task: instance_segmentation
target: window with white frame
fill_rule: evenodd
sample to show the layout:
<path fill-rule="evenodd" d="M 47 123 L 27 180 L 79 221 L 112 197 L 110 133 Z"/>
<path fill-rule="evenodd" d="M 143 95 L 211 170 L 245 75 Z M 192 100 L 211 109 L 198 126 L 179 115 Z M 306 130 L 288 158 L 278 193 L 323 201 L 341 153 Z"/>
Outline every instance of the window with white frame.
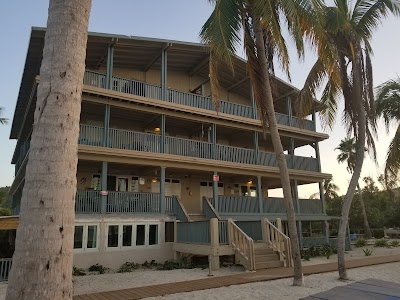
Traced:
<path fill-rule="evenodd" d="M 98 249 L 99 231 L 99 225 L 97 224 L 79 224 L 75 226 L 74 235 L 74 250 L 81 251 L 85 251 L 96 250 Z"/>
<path fill-rule="evenodd" d="M 159 245 L 160 241 L 160 227 L 158 223 L 152 223 L 148 222 L 144 223 L 140 222 L 141 223 L 134 223 L 112 224 L 107 225 L 107 247 L 109 250 L 116 249 L 122 249 L 140 247 L 151 247 Z"/>

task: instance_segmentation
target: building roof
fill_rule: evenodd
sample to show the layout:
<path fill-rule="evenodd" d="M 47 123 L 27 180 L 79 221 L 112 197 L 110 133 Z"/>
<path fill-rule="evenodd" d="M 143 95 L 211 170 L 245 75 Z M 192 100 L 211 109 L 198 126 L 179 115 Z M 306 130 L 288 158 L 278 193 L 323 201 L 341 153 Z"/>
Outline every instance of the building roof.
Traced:
<path fill-rule="evenodd" d="M 86 60 L 86 69 L 96 70 L 106 66 L 108 46 L 114 43 L 114 67 L 119 67 L 140 69 L 144 71 L 150 69 L 161 69 L 161 51 L 168 47 L 168 70 L 187 71 L 189 75 L 196 75 L 209 78 L 208 61 L 209 54 L 204 44 L 142 37 L 89 32 L 88 37 Z M 32 122 L 34 106 L 29 113 L 27 109 L 30 99 L 34 98 L 35 88 L 35 77 L 39 74 L 46 28 L 38 27 L 32 27 L 20 88 L 18 96 L 10 135 L 10 139 L 17 139 L 23 126 L 22 120 L 24 120 L 26 115 L 30 116 Z M 250 85 L 246 70 L 246 60 L 236 56 L 234 64 L 235 70 L 234 74 L 229 70 L 221 69 L 220 84 L 227 89 L 249 97 Z M 279 96 L 297 92 L 298 89 L 280 79 L 275 77 L 275 88 Z"/>

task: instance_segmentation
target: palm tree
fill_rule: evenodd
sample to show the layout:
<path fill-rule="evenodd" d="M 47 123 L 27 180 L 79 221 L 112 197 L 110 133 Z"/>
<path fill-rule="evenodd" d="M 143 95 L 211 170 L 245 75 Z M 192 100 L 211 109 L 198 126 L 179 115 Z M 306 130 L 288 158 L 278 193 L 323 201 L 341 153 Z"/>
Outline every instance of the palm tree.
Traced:
<path fill-rule="evenodd" d="M 91 0 L 50 0 L 48 12 L 49 12 L 44 44 L 33 129 L 21 203 L 21 208 L 12 267 L 7 291 L 6 300 L 33 300 L 72 299 L 73 291 L 72 287 L 73 242 L 75 215 L 74 211 L 76 187 L 77 156 L 80 112 L 81 112 L 81 97 L 84 73 L 89 16 L 91 8 Z"/>
<path fill-rule="evenodd" d="M 8 123 L 8 119 L 6 118 L 0 117 L 0 121 L 0 124 L 4 125 Z M 0 107 L 0 115 L 1 117 L 2 112 L 4 108 L 2 107 Z"/>
<path fill-rule="evenodd" d="M 376 93 L 376 115 L 383 118 L 388 132 L 389 132 L 389 124 L 398 122 L 398 126 L 395 134 L 389 145 L 386 158 L 384 173 L 385 184 L 388 188 L 396 186 L 397 178 L 400 168 L 400 78 L 389 80 L 379 86 L 378 87 Z"/>
<path fill-rule="evenodd" d="M 339 187 L 334 183 L 332 177 L 328 179 L 325 179 L 323 182 L 324 199 L 327 201 L 329 201 L 331 200 L 339 197 L 337 192 L 339 191 Z M 315 199 L 321 196 L 319 192 L 317 193 L 315 193 L 310 196 L 310 199 Z"/>
<path fill-rule="evenodd" d="M 301 261 L 296 224 L 287 164 L 283 150 L 276 119 L 271 85 L 270 81 L 273 75 L 273 57 L 277 58 L 285 72 L 289 75 L 289 59 L 285 41 L 281 32 L 281 17 L 288 25 L 289 31 L 296 42 L 299 55 L 303 55 L 303 43 L 301 31 L 299 25 L 305 13 L 299 9 L 308 1 L 238 0 L 212 0 L 215 6 L 211 15 L 204 25 L 200 34 L 202 41 L 210 46 L 210 76 L 212 92 L 212 97 L 218 110 L 219 91 L 218 70 L 222 62 L 233 72 L 233 59 L 236 48 L 242 37 L 247 60 L 247 68 L 264 131 L 269 130 L 277 159 L 285 202 L 294 264 L 294 285 L 303 285 L 303 281 Z"/>
<path fill-rule="evenodd" d="M 345 237 L 350 207 L 361 172 L 364 159 L 364 150 L 366 145 L 373 151 L 375 158 L 373 134 L 376 130 L 376 124 L 374 118 L 374 106 L 373 83 L 371 55 L 372 51 L 370 43 L 374 31 L 385 17 L 391 12 L 396 16 L 400 15 L 400 0 L 360 0 L 352 2 L 345 0 L 335 0 L 335 6 L 327 6 L 319 1 L 312 1 L 314 5 L 309 17 L 307 35 L 318 54 L 318 58 L 306 79 L 305 84 L 299 96 L 298 109 L 299 114 L 305 115 L 312 108 L 312 100 L 320 87 L 324 84 L 321 100 L 322 104 L 321 119 L 323 125 L 332 127 L 337 114 L 338 102 L 343 96 L 344 102 L 344 124 L 348 132 L 354 134 L 356 145 L 353 173 L 343 203 L 338 235 L 338 271 L 341 279 L 348 279 L 347 275 L 344 256 Z"/>
<path fill-rule="evenodd" d="M 356 156 L 356 143 L 354 138 L 348 138 L 341 141 L 339 145 L 335 150 L 341 151 L 337 157 L 337 162 L 341 163 L 347 162 L 347 166 L 346 168 L 349 173 L 353 173 L 354 172 Z M 365 238 L 371 238 L 371 233 L 368 220 L 367 218 L 365 206 L 363 198 L 363 193 L 358 182 L 357 183 L 357 188 L 363 217 L 365 234 Z"/>

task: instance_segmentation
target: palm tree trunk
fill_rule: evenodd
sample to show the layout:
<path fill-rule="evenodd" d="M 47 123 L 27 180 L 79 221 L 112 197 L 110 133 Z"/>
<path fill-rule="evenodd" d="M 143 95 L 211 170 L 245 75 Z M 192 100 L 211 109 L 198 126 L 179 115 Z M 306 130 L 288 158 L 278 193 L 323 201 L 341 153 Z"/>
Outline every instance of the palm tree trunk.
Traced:
<path fill-rule="evenodd" d="M 352 201 L 361 172 L 363 164 L 366 138 L 366 117 L 361 90 L 361 75 L 360 58 L 356 58 L 353 64 L 353 72 L 355 72 L 353 86 L 353 91 L 351 99 L 345 99 L 345 101 L 353 101 L 357 109 L 358 125 L 356 141 L 357 144 L 356 149 L 356 154 L 355 165 L 348 189 L 344 198 L 339 226 L 338 237 L 338 269 L 340 280 L 348 280 L 345 262 L 345 247 L 346 231 L 348 224 L 348 217 Z"/>
<path fill-rule="evenodd" d="M 268 64 L 266 56 L 265 46 L 263 40 L 263 35 L 261 26 L 259 21 L 255 20 L 254 21 L 257 51 L 261 66 L 261 72 L 262 80 L 265 84 L 263 91 L 267 113 L 267 118 L 269 126 L 272 142 L 277 159 L 280 173 L 280 177 L 284 196 L 288 222 L 289 234 L 293 256 L 294 268 L 294 280 L 293 285 L 298 286 L 303 286 L 304 284 L 302 266 L 296 222 L 291 190 L 289 175 L 286 159 L 280 137 L 277 124 L 269 75 L 268 68 Z"/>
<path fill-rule="evenodd" d="M 6 300 L 25 299 L 35 300 L 72 299 L 72 258 L 75 212 L 74 214 L 76 184 L 77 157 L 80 113 L 81 109 L 81 97 L 85 64 L 88 24 L 92 0 L 50 0 L 48 18 L 38 90 L 29 158 L 26 170 L 25 181 L 21 203 L 20 220 L 16 238 L 16 245 L 6 298 Z"/>
<path fill-rule="evenodd" d="M 365 237 L 369 240 L 372 236 L 367 217 L 365 206 L 363 199 L 362 191 L 360 188 L 359 184 L 357 184 L 357 188 L 359 193 L 359 199 L 362 211 L 364 225 Z"/>

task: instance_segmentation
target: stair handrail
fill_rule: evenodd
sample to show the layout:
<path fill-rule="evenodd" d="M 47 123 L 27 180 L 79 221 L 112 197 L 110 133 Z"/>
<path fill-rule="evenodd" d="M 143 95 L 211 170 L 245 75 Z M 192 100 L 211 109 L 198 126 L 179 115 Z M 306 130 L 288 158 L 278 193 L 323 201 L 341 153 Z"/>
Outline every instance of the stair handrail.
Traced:
<path fill-rule="evenodd" d="M 221 220 L 221 218 L 220 216 L 216 210 L 207 197 L 203 196 L 202 201 L 203 199 L 203 211 L 207 218 L 209 219 L 214 218 L 218 218 L 216 219 Z"/>
<path fill-rule="evenodd" d="M 177 195 L 175 195 L 173 196 L 174 202 L 175 202 L 177 206 L 175 208 L 173 205 L 173 212 L 177 217 L 179 220 L 179 216 L 183 214 L 183 215 L 186 219 L 187 220 L 182 220 L 180 221 L 192 222 L 192 221 L 189 216 L 189 215 L 186 210 L 182 203 Z"/>
<path fill-rule="evenodd" d="M 280 259 L 285 261 L 287 267 L 293 267 L 292 258 L 292 253 L 290 241 L 290 238 L 287 236 L 277 227 L 266 218 L 262 220 L 263 240 L 276 251 L 279 253 Z"/>
<path fill-rule="evenodd" d="M 229 243 L 234 249 L 240 253 L 247 262 L 250 271 L 254 271 L 256 269 L 255 264 L 254 246 L 254 242 L 252 238 L 251 238 L 236 225 L 232 219 L 228 219 L 228 235 Z"/>

